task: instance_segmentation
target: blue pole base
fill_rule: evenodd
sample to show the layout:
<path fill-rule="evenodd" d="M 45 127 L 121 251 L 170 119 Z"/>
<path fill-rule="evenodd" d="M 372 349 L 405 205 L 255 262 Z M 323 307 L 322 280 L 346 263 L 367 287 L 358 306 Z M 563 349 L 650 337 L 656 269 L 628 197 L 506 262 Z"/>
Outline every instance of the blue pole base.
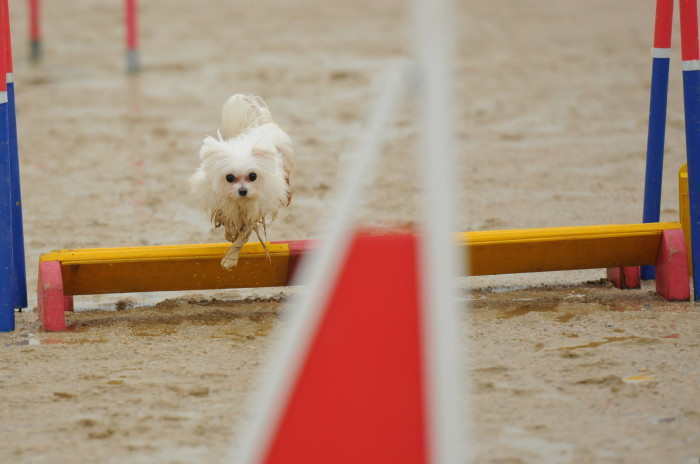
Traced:
<path fill-rule="evenodd" d="M 15 330 L 14 297 L 13 246 L 12 235 L 11 182 L 10 167 L 10 154 L 7 123 L 8 105 L 5 101 L 0 106 L 0 332 L 6 332 Z"/>
<path fill-rule="evenodd" d="M 660 222 L 660 206 L 661 202 L 666 119 L 669 71 L 670 58 L 653 58 L 647 148 L 644 198 L 643 223 Z M 641 280 L 653 280 L 655 276 L 654 266 L 642 266 L 641 271 Z"/>
<path fill-rule="evenodd" d="M 14 307 L 19 309 L 28 307 L 27 292 L 23 222 L 18 151 L 15 105 L 14 83 L 7 83 L 8 101 L 8 123 L 10 170 L 11 200 L 12 218 L 13 250 L 14 285 Z"/>
<path fill-rule="evenodd" d="M 700 263 L 700 71 L 696 70 L 683 71 L 684 100 L 686 133 L 686 142 L 688 175 L 690 222 L 691 248 L 693 263 Z M 694 300 L 700 303 L 700 272 L 693 272 Z"/>

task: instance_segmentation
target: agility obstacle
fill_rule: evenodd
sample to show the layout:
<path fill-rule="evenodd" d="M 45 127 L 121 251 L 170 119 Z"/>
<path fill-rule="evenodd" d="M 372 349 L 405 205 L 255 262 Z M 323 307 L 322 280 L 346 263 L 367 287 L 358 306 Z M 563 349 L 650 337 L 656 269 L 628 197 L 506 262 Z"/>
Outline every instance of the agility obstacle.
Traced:
<path fill-rule="evenodd" d="M 699 192 L 694 194 L 692 178 L 692 149 L 697 150 L 691 123 L 688 134 L 688 175 L 680 174 L 680 192 L 688 192 L 685 197 L 681 194 L 681 223 L 658 223 L 658 210 L 663 153 L 669 50 L 673 1 L 658 0 L 653 56 L 653 84 L 649 130 L 645 203 L 651 202 L 651 208 L 645 208 L 645 224 L 594 226 L 502 231 L 470 232 L 459 235 L 456 241 L 464 252 L 469 275 L 480 275 L 584 269 L 606 268 L 608 277 L 618 287 L 638 287 L 641 274 L 638 266 L 664 268 L 657 278 L 657 292 L 670 301 L 688 299 L 688 275 L 693 260 L 686 251 L 692 239 L 694 219 L 692 204 Z M 269 257 L 257 244 L 248 244 L 242 249 L 240 266 L 231 273 L 220 268 L 219 261 L 228 248 L 228 244 L 74 250 L 59 250 L 40 257 L 38 302 L 40 319 L 46 330 L 63 330 L 66 326 L 64 312 L 71 309 L 73 295 L 157 291 L 216 289 L 250 287 L 282 286 L 291 284 L 299 258 L 315 250 L 316 242 L 293 241 L 269 244 Z M 681 2 L 684 81 L 689 88 L 697 75 L 691 73 L 700 66 L 697 54 L 697 33 L 690 32 L 697 23 L 697 6 Z M 686 117 L 692 117 L 694 103 L 691 93 L 698 89 L 687 89 L 686 94 Z"/>
<path fill-rule="evenodd" d="M 640 277 L 639 266 L 663 266 L 664 270 L 657 280 L 657 291 L 668 300 L 687 299 L 687 278 L 678 278 L 679 270 L 687 276 L 690 260 L 676 242 L 689 243 L 690 216 L 688 212 L 689 196 L 681 197 L 681 221 L 685 226 L 685 236 L 680 223 L 658 223 L 658 208 L 660 193 L 660 174 L 654 178 L 648 177 L 662 168 L 671 20 L 673 1 L 659 0 L 657 4 L 657 22 L 655 34 L 653 85 L 651 107 L 653 115 L 650 119 L 645 203 L 652 200 L 652 208 L 645 208 L 644 225 L 616 225 L 501 231 L 471 232 L 460 234 L 457 241 L 468 257 L 469 275 L 484 275 L 581 269 L 608 268 L 608 278 L 618 287 L 638 287 Z M 219 263 L 228 248 L 227 244 L 72 250 L 59 250 L 40 257 L 38 304 L 40 318 L 46 330 L 63 330 L 66 326 L 64 312 L 72 309 L 73 295 L 162 291 L 284 286 L 292 283 L 299 258 L 316 248 L 313 240 L 269 244 L 269 257 L 258 244 L 247 243 L 242 251 L 239 267 L 232 272 L 222 270 Z M 680 192 L 688 191 L 686 175 L 680 185 Z M 664 260 L 669 253 L 673 258 L 671 267 Z"/>
<path fill-rule="evenodd" d="M 692 262 L 700 259 L 700 50 L 698 36 L 698 9 L 696 0 L 679 0 L 685 124 L 687 164 L 686 185 L 687 198 L 686 210 L 686 243 L 694 245 L 688 248 L 691 252 L 689 270 L 692 270 Z M 654 38 L 652 76 L 645 184 L 643 222 L 658 222 L 660 214 L 661 186 L 667 103 L 670 51 L 672 32 L 673 0 L 657 0 Z M 700 302 L 700 275 L 693 274 L 694 299 Z M 653 268 L 642 268 L 642 278 L 654 278 Z"/>
<path fill-rule="evenodd" d="M 267 242 L 269 257 L 260 243 L 246 243 L 241 251 L 238 267 L 231 271 L 224 270 L 219 263 L 231 244 L 207 244 L 89 249 L 59 250 L 40 256 L 38 294 L 39 319 L 45 330 L 60 331 L 65 329 L 65 312 L 73 309 L 72 297 L 76 295 L 287 286 L 297 282 L 296 275 L 300 260 L 317 249 L 321 243 L 316 239 L 282 242 Z M 687 259 L 681 223 L 652 223 L 631 225 L 612 225 L 468 232 L 458 234 L 455 241 L 463 254 L 463 263 L 471 276 L 605 268 L 617 269 L 649 265 L 663 265 L 666 269 L 657 278 L 657 292 L 668 300 L 687 300 L 689 296 Z M 633 288 L 639 285 L 639 271 L 638 267 L 636 284 L 630 276 L 622 283 L 622 287 Z M 676 282 L 668 290 L 658 285 L 664 279 Z M 663 259 L 664 252 L 674 255 L 671 267 Z M 627 269 L 627 276 L 636 271 Z M 608 273 L 613 278 L 615 270 Z"/>
<path fill-rule="evenodd" d="M 19 169 L 14 92 L 14 84 L 9 19 L 8 0 L 1 0 L 0 5 L 0 73 L 0 88 L 0 332 L 15 330 L 14 308 L 22 309 L 27 306 L 27 296 L 21 198 L 20 190 Z"/>
<path fill-rule="evenodd" d="M 132 74 L 138 72 L 140 68 L 140 62 L 138 46 L 138 13 L 137 0 L 125 0 L 124 5 L 125 40 L 126 44 L 126 68 L 128 73 Z M 28 0 L 29 17 L 30 51 L 30 59 L 33 61 L 40 61 L 43 52 L 42 45 L 42 37 L 40 25 L 41 11 L 41 5 L 40 0 Z"/>

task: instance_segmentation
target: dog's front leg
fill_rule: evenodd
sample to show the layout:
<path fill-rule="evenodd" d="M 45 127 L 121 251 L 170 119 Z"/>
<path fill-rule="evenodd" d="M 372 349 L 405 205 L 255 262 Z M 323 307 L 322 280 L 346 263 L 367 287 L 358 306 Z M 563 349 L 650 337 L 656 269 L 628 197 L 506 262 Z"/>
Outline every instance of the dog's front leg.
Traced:
<path fill-rule="evenodd" d="M 222 267 L 228 270 L 231 270 L 237 266 L 240 251 L 242 247 L 248 240 L 253 230 L 247 226 L 244 226 L 240 229 L 229 228 L 232 226 L 225 226 L 225 236 L 227 241 L 231 241 L 232 245 L 228 252 L 224 257 L 221 262 Z"/>

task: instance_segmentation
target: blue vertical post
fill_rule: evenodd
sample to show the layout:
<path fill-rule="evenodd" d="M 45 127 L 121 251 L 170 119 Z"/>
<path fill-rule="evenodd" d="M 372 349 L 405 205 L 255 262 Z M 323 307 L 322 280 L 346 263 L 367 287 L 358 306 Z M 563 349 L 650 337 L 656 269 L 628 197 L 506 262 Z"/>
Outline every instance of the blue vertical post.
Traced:
<path fill-rule="evenodd" d="M 5 46 L 5 28 L 7 12 L 3 1 L 0 5 L 0 332 L 12 331 L 15 327 L 14 308 L 14 283 L 13 258 L 11 193 L 10 154 L 8 124 L 8 102 L 6 85 Z"/>
<path fill-rule="evenodd" d="M 14 308 L 27 308 L 27 292 L 23 224 L 18 151 L 16 118 L 13 71 L 9 14 L 6 14 L 5 31 L 5 45 L 6 51 L 5 56 L 7 92 L 8 100 L 8 125 L 10 160 L 11 191 L 13 240 L 14 293 Z M 9 12 L 8 0 L 3 0 L 6 13 Z"/>
<path fill-rule="evenodd" d="M 8 101 L 7 105 L 8 131 L 8 138 L 10 161 L 11 199 L 13 242 L 14 294 L 14 307 L 19 309 L 28 307 L 25 258 L 21 193 L 18 151 L 14 92 L 14 83 L 8 80 L 7 85 L 7 91 Z"/>
<path fill-rule="evenodd" d="M 691 251 L 693 269 L 694 301 L 700 301 L 700 191 L 700 112 L 698 108 L 700 104 L 700 67 L 696 62 L 695 66 L 684 66 L 683 79 L 685 115 L 687 161 L 688 175 Z"/>
<path fill-rule="evenodd" d="M 683 78 L 687 159 L 690 212 L 691 246 L 694 272 L 693 274 L 694 298 L 696 302 L 700 301 L 700 136 L 700 53 L 698 39 L 698 25 L 697 0 L 679 0 L 680 4 Z"/>
<path fill-rule="evenodd" d="M 0 90 L 0 332 L 14 331 L 14 283 L 12 230 L 10 161 L 7 125 L 7 90 Z"/>
<path fill-rule="evenodd" d="M 652 50 L 652 71 L 647 150 L 643 218 L 643 223 L 659 222 L 661 201 L 664 151 L 669 71 L 671 38 L 672 32 L 673 0 L 657 0 L 654 39 L 654 46 Z M 650 280 L 655 278 L 654 266 L 641 266 L 641 279 Z"/>

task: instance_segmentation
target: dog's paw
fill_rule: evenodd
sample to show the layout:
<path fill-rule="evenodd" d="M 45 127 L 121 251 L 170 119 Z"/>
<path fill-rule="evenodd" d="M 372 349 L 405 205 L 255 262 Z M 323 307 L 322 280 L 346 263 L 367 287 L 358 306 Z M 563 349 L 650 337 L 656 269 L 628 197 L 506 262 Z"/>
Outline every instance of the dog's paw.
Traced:
<path fill-rule="evenodd" d="M 234 269 L 237 265 L 238 261 L 238 257 L 232 257 L 227 255 L 223 258 L 221 262 L 221 266 L 225 269 L 230 271 Z"/>

